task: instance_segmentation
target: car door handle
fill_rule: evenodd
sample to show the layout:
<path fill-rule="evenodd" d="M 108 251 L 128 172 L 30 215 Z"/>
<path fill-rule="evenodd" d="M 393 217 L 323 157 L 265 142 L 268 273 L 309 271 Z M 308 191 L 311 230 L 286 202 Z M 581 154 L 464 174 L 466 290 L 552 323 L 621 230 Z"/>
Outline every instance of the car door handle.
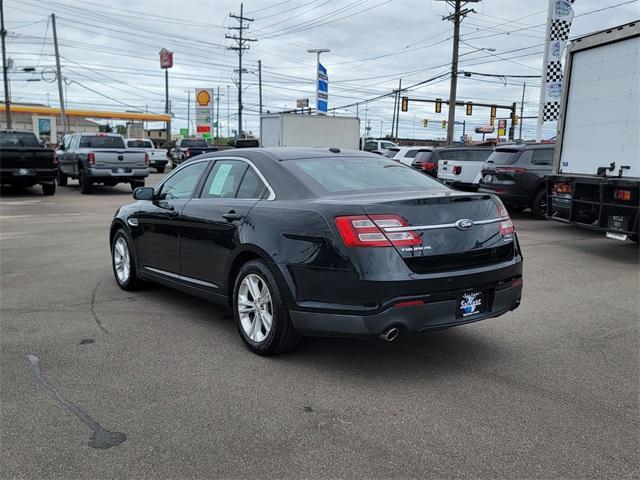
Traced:
<path fill-rule="evenodd" d="M 236 212 L 232 210 L 228 212 L 221 216 L 229 222 L 231 222 L 242 219 L 242 215 L 237 213 L 234 213 Z"/>

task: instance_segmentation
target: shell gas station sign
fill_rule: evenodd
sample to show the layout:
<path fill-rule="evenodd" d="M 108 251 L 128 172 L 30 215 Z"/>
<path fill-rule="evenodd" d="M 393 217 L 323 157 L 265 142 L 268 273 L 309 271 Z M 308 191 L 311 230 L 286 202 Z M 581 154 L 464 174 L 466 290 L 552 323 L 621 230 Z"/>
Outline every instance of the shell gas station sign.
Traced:
<path fill-rule="evenodd" d="M 195 103 L 196 110 L 195 114 L 196 122 L 196 136 L 202 138 L 211 139 L 214 125 L 214 90 L 211 88 L 195 88 Z"/>

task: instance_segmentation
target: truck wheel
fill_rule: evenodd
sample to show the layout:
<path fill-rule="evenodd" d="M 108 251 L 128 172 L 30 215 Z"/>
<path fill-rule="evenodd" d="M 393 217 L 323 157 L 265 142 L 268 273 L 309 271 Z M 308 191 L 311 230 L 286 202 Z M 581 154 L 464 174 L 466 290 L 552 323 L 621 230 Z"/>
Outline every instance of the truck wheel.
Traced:
<path fill-rule="evenodd" d="M 536 194 L 532 202 L 531 207 L 532 214 L 535 219 L 544 220 L 547 213 L 547 193 L 545 189 L 540 189 Z"/>
<path fill-rule="evenodd" d="M 248 348 L 255 353 L 262 355 L 276 355 L 292 349 L 299 343 L 301 336 L 294 328 L 291 322 L 288 309 L 275 278 L 266 264 L 259 260 L 255 260 L 247 263 L 242 266 L 235 280 L 232 307 L 238 330 L 242 339 Z"/>
<path fill-rule="evenodd" d="M 56 184 L 57 183 L 53 182 L 52 183 L 44 184 L 40 185 L 42 186 L 43 194 L 46 195 L 54 195 L 56 191 Z"/>
<path fill-rule="evenodd" d="M 156 168 L 157 173 L 160 173 L 161 174 L 165 172 L 165 167 L 163 166 L 161 166 Z"/>
<path fill-rule="evenodd" d="M 92 193 L 93 187 L 92 181 L 88 177 L 85 172 L 84 168 L 80 168 L 78 174 L 79 172 L 79 187 L 80 193 L 84 194 L 88 194 Z"/>
<path fill-rule="evenodd" d="M 59 170 L 58 172 L 57 181 L 58 185 L 61 186 L 67 186 L 68 180 L 68 176 L 63 173 Z"/>

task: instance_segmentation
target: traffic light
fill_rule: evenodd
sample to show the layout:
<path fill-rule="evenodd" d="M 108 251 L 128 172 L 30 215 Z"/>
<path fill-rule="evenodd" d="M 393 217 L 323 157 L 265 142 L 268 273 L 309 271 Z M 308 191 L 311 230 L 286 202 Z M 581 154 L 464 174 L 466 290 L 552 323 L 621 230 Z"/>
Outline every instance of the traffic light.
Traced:
<path fill-rule="evenodd" d="M 469 116 L 473 115 L 473 106 L 472 102 L 467 102 L 466 105 L 466 115 Z"/>
<path fill-rule="evenodd" d="M 494 118 L 497 116 L 497 108 L 496 106 L 492 106 L 490 115 L 493 119 Z"/>
<path fill-rule="evenodd" d="M 408 107 L 409 99 L 407 96 L 403 96 L 402 98 L 401 105 L 401 110 L 402 112 L 406 112 L 408 111 Z"/>
<path fill-rule="evenodd" d="M 442 127 L 442 129 L 446 129 L 447 127 L 447 120 L 443 120 L 441 125 Z"/>
<path fill-rule="evenodd" d="M 496 117 L 492 116 L 490 118 L 490 124 L 493 128 L 494 124 L 495 118 Z"/>
<path fill-rule="evenodd" d="M 519 116 L 517 115 L 513 115 L 512 121 L 512 125 L 515 126 L 517 126 L 519 121 Z"/>
<path fill-rule="evenodd" d="M 428 119 L 426 118 L 424 119 L 423 120 L 423 127 L 426 128 L 428 127 Z"/>
<path fill-rule="evenodd" d="M 441 113 L 442 109 L 442 100 L 443 99 L 437 98 L 435 104 L 435 113 Z"/>

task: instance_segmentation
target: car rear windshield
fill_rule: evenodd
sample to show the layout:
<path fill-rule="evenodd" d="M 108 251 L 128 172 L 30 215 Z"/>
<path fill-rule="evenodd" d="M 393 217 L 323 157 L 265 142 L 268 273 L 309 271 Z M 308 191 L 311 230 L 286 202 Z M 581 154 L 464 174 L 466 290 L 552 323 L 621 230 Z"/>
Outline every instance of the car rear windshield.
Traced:
<path fill-rule="evenodd" d="M 487 148 L 488 149 L 460 149 L 456 150 L 450 149 L 440 151 L 440 156 L 443 160 L 460 161 L 473 161 L 484 162 L 492 154 L 492 150 Z"/>
<path fill-rule="evenodd" d="M 149 140 L 128 140 L 127 143 L 128 148 L 153 148 L 153 143 Z"/>
<path fill-rule="evenodd" d="M 40 146 L 36 136 L 32 133 L 26 132 L 2 132 L 0 135 L 0 147 L 5 148 L 18 148 L 23 147 L 32 148 L 36 148 Z"/>
<path fill-rule="evenodd" d="M 79 147 L 82 148 L 110 149 L 121 149 L 125 148 L 124 141 L 122 137 L 116 136 L 106 136 L 81 136 Z"/>
<path fill-rule="evenodd" d="M 521 150 L 495 150 L 487 159 L 488 162 L 492 162 L 497 165 L 509 165 L 515 163 L 518 159 L 522 152 Z"/>
<path fill-rule="evenodd" d="M 412 150 L 408 150 L 405 155 L 404 158 L 415 158 L 418 153 L 432 153 L 429 151 L 425 151 L 414 149 Z"/>
<path fill-rule="evenodd" d="M 201 147 L 205 148 L 209 146 L 208 145 L 205 140 L 193 140 L 183 139 L 181 142 L 181 147 Z"/>
<path fill-rule="evenodd" d="M 409 189 L 434 190 L 446 188 L 440 183 L 421 173 L 416 170 L 394 161 L 384 158 L 333 157 L 327 158 L 300 159 L 283 162 L 282 165 L 286 168 L 304 184 L 313 191 L 319 193 L 336 193 L 359 192 L 373 190 L 386 190 Z"/>

